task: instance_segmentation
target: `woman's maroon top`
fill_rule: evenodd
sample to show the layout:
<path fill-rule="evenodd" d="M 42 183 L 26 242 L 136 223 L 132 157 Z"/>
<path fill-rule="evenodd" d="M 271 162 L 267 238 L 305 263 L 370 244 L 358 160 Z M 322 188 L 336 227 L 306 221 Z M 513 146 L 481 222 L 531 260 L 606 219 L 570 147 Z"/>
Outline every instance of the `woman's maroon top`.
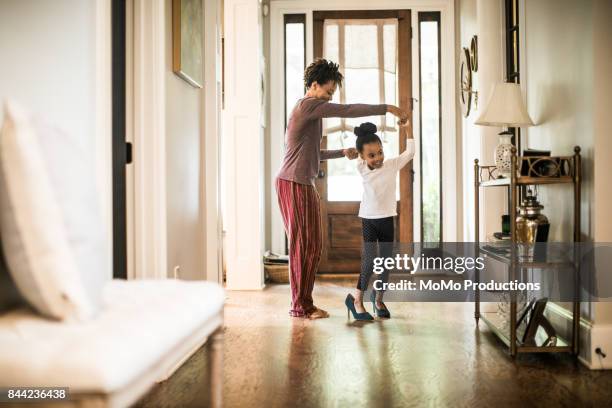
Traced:
<path fill-rule="evenodd" d="M 322 118 L 337 117 L 360 117 L 378 115 L 385 115 L 388 106 L 384 104 L 377 105 L 359 104 L 336 104 L 312 97 L 304 97 L 297 102 L 291 114 L 286 131 L 285 142 L 286 151 L 283 162 L 278 174 L 278 178 L 302 184 L 313 184 L 319 170 L 319 161 L 342 157 L 342 150 L 323 150 L 319 148 L 322 137 Z"/>

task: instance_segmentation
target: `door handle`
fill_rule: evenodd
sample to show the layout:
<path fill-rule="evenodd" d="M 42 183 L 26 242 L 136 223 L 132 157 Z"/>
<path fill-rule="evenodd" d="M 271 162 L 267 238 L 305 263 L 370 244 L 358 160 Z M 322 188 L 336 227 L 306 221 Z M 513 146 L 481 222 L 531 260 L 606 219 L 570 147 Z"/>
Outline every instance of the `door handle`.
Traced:
<path fill-rule="evenodd" d="M 318 174 L 317 175 L 318 178 L 324 178 L 325 176 L 326 175 L 324 170 L 319 170 Z"/>
<path fill-rule="evenodd" d="M 133 143 L 127 142 L 126 143 L 126 164 L 131 164 L 133 159 L 132 144 Z"/>

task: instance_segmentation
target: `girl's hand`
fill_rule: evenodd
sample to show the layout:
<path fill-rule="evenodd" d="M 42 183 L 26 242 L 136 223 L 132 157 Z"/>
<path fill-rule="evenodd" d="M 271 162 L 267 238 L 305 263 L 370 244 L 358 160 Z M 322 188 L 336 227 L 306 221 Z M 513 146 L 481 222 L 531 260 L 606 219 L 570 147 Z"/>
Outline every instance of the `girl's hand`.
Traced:
<path fill-rule="evenodd" d="M 351 160 L 355 159 L 358 157 L 358 153 L 356 149 L 357 148 L 349 148 L 347 149 L 343 149 L 343 151 L 342 151 L 345 157 Z"/>
<path fill-rule="evenodd" d="M 399 124 L 400 128 L 404 128 L 409 127 L 410 122 L 409 121 L 407 118 L 406 121 L 402 122 L 401 120 L 399 121 L 398 122 L 398 126 Z"/>

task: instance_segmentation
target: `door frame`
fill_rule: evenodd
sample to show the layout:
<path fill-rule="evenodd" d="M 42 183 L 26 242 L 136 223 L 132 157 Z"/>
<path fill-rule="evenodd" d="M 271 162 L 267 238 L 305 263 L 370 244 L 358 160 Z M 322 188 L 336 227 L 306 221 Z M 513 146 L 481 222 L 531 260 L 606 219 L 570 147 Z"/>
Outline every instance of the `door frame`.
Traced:
<path fill-rule="evenodd" d="M 167 68 L 166 63 L 166 2 L 143 0 L 126 0 L 127 6 L 126 49 L 126 140 L 131 141 L 134 159 L 126 175 L 127 249 L 128 279 L 163 279 L 168 277 L 167 254 L 166 167 L 166 102 L 165 77 Z"/>
<path fill-rule="evenodd" d="M 284 31 L 283 18 L 285 14 L 306 14 L 306 48 L 307 64 L 313 60 L 313 24 L 312 11 L 317 10 L 358 10 L 411 9 L 412 27 L 417 27 L 418 12 L 429 11 L 441 11 L 441 39 L 442 77 L 450 79 L 442 81 L 442 96 L 445 106 L 442 117 L 443 151 L 445 158 L 443 165 L 443 173 L 458 176 L 445 178 L 443 182 L 443 193 L 448 199 L 443 210 L 443 220 L 457 220 L 456 224 L 445 224 L 443 240 L 449 242 L 457 241 L 457 226 L 462 226 L 462 214 L 457 211 L 458 207 L 456 199 L 458 190 L 457 180 L 461 180 L 461 166 L 457 167 L 457 147 L 461 147 L 461 140 L 457 141 L 456 114 L 456 100 L 455 14 L 454 0 L 437 0 L 425 5 L 422 0 L 379 0 L 374 3 L 368 0 L 279 0 L 270 3 L 270 78 L 284 78 Z M 284 81 L 270 80 L 270 155 L 267 159 L 270 163 L 267 181 L 272 186 L 282 160 L 284 141 L 284 106 L 285 94 Z M 285 233 L 281 215 L 277 205 L 276 191 L 272 187 L 266 200 L 270 208 L 270 219 L 266 222 L 271 231 L 271 251 L 278 253 L 285 253 Z M 418 43 L 417 35 L 412 36 L 412 65 L 413 95 L 418 87 Z M 418 103 L 415 103 L 413 114 L 413 135 L 418 135 Z M 419 140 L 415 138 L 417 155 L 415 156 L 413 171 L 419 173 Z M 416 213 L 414 220 L 414 236 L 419 238 L 420 219 Z M 413 194 L 420 197 L 420 186 L 415 178 Z"/>
<path fill-rule="evenodd" d="M 113 251 L 112 246 L 113 239 L 112 176 L 112 68 L 110 63 L 112 54 L 112 8 L 111 0 L 96 0 L 95 5 L 96 9 L 95 32 L 95 68 L 96 82 L 95 87 L 96 109 L 95 115 L 96 131 L 96 180 L 99 191 L 99 202 L 105 227 L 106 240 L 109 244 L 107 250 L 107 269 L 109 278 L 113 277 L 112 264 Z"/>
<path fill-rule="evenodd" d="M 400 152 L 406 149 L 406 137 L 412 137 L 412 112 L 410 108 L 410 101 L 412 97 L 411 74 L 412 65 L 410 61 L 412 53 L 411 47 L 412 43 L 411 11 L 403 8 L 398 10 L 339 10 L 323 11 L 317 10 L 313 12 L 313 54 L 315 58 L 323 56 L 324 34 L 324 20 L 329 19 L 385 19 L 392 18 L 398 20 L 397 44 L 398 54 L 398 69 L 397 73 L 398 83 L 398 106 L 409 112 L 409 129 L 400 127 L 398 132 Z M 327 272 L 354 272 L 359 270 L 360 260 L 347 260 L 339 264 L 329 260 L 328 255 L 330 237 L 328 214 L 338 212 L 342 214 L 353 213 L 357 216 L 359 202 L 336 202 L 332 204 L 323 205 L 321 210 L 323 245 L 320 268 Z M 411 242 L 413 238 L 413 183 L 412 163 L 410 163 L 400 170 L 400 199 L 398 207 L 398 242 Z M 317 180 L 317 188 L 322 199 L 326 201 L 327 193 L 327 184 L 322 180 Z M 320 163 L 321 170 L 327 174 L 327 161 Z M 408 52 L 399 52 L 401 48 L 406 48 Z M 326 137 L 322 144 L 326 144 Z"/>

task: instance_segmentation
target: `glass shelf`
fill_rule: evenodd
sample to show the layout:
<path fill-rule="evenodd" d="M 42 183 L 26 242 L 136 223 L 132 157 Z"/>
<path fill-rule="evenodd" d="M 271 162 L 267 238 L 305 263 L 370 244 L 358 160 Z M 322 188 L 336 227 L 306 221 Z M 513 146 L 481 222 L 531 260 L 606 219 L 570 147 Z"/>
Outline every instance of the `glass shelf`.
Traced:
<path fill-rule="evenodd" d="M 569 184 L 573 183 L 573 178 L 570 176 L 562 176 L 558 177 L 516 177 L 516 185 L 533 185 L 556 184 Z M 507 186 L 511 185 L 511 178 L 499 178 L 480 182 L 479 185 L 483 187 L 500 186 Z"/>
<path fill-rule="evenodd" d="M 544 254 L 544 256 L 536 256 L 536 260 L 526 260 L 519 255 L 518 254 L 515 263 L 517 267 L 522 268 L 556 269 L 562 267 L 573 267 L 574 263 L 570 260 L 566 258 L 562 258 L 553 254 Z M 507 264 L 511 264 L 512 262 L 511 248 L 510 247 L 511 243 L 504 242 L 492 244 L 490 243 L 479 246 L 479 252 L 497 261 Z"/>

